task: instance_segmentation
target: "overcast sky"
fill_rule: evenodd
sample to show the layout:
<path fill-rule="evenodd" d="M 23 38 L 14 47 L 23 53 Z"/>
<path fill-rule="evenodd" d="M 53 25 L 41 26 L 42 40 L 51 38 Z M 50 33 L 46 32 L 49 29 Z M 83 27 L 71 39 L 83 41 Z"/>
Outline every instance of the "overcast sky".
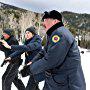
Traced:
<path fill-rule="evenodd" d="M 0 0 L 0 2 L 1 2 L 12 5 L 22 8 L 32 11 L 37 12 L 42 12 L 46 11 L 55 10 L 53 9 L 60 11 L 60 12 L 65 11 L 70 11 L 78 13 L 86 13 L 90 14 L 90 0 Z"/>

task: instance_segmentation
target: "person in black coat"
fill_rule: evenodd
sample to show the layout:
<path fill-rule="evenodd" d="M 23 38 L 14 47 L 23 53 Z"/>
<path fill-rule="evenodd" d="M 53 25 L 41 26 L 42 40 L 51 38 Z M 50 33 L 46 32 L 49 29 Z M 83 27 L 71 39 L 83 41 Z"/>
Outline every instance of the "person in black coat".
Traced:
<path fill-rule="evenodd" d="M 41 46 L 42 41 L 40 36 L 36 34 L 36 30 L 32 25 L 31 27 L 26 29 L 25 34 L 25 41 L 24 45 L 11 45 L 11 46 L 6 44 L 6 46 L 4 42 L 4 45 L 5 47 L 15 51 L 17 52 L 15 52 L 8 57 L 9 58 L 14 58 L 20 55 L 25 52 L 25 65 L 27 65 L 39 52 L 40 51 L 42 50 L 42 44 Z M 38 83 L 39 82 L 43 80 L 44 78 L 44 73 L 41 73 L 37 75 L 32 76 L 34 75 L 30 75 L 30 77 L 27 85 L 25 90 L 39 90 Z M 26 73 L 26 70 L 24 74 L 26 74 L 22 76 L 25 77 L 29 75 L 29 71 L 27 68 L 28 71 Z"/>
<path fill-rule="evenodd" d="M 18 56 L 17 58 L 12 59 L 12 61 L 9 61 L 9 65 L 8 65 L 6 70 L 2 77 L 2 90 L 11 90 L 11 87 L 12 81 L 18 89 L 19 90 L 25 90 L 25 86 L 24 85 L 20 79 L 18 79 L 18 69 L 22 62 L 21 57 L 22 56 Z M 9 45 L 18 45 L 18 41 L 16 39 L 13 35 L 12 32 L 13 32 L 12 29 L 6 29 L 4 30 L 3 31 L 3 36 L 2 34 L 3 38 L 2 39 L 6 41 Z M 2 43 L 0 43 L 0 50 L 4 52 L 5 54 L 5 58 L 6 58 L 15 51 L 8 49 L 4 47 Z"/>

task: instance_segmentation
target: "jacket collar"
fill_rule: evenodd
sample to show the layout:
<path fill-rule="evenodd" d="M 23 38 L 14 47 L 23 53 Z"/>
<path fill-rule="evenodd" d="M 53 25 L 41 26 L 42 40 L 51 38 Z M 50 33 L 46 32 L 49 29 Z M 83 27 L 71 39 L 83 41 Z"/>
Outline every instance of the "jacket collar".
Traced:
<path fill-rule="evenodd" d="M 27 40 L 25 40 L 25 45 L 26 45 L 32 41 L 32 39 L 33 41 L 36 36 L 37 38 L 37 34 L 35 35 L 31 38 Z"/>
<path fill-rule="evenodd" d="M 64 26 L 62 22 L 60 22 L 58 23 L 53 26 L 46 32 L 49 37 L 52 33 L 54 31 L 58 28 L 62 26 Z"/>

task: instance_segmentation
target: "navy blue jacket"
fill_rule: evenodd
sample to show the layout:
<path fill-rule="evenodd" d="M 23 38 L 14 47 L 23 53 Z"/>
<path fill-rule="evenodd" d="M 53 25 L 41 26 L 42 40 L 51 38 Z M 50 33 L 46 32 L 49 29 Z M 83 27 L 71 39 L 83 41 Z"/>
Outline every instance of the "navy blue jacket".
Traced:
<path fill-rule="evenodd" d="M 9 56 L 12 58 L 14 58 L 20 55 L 25 52 L 25 64 L 26 64 L 32 60 L 39 52 L 40 51 L 42 50 L 42 44 L 41 43 L 42 41 L 39 35 L 35 35 L 34 37 L 29 40 L 25 41 L 25 44 L 23 45 L 13 45 L 12 44 L 11 49 L 15 51 L 14 53 Z M 37 75 L 34 75 L 34 79 L 35 78 L 37 82 L 39 82 L 43 80 L 45 78 L 44 73 L 41 73 Z"/>
<path fill-rule="evenodd" d="M 43 58 L 38 60 L 30 66 L 30 69 L 33 74 L 37 74 L 41 72 L 45 71 L 47 77 L 46 80 L 44 88 L 44 90 L 86 90 L 85 87 L 85 83 L 83 74 L 82 70 L 79 50 L 76 42 L 73 36 L 68 29 L 65 28 L 61 22 L 59 23 L 58 23 L 52 27 L 47 31 L 47 44 L 45 48 L 44 47 L 44 52 L 45 52 L 43 56 Z"/>
<path fill-rule="evenodd" d="M 25 41 L 25 44 L 23 45 L 11 45 L 11 50 L 17 51 L 15 52 L 9 56 L 12 58 L 14 58 L 20 55 L 25 52 L 25 63 L 27 63 L 33 59 L 40 50 L 42 50 L 41 39 L 39 35 L 35 35 L 34 37 L 29 40 Z"/>

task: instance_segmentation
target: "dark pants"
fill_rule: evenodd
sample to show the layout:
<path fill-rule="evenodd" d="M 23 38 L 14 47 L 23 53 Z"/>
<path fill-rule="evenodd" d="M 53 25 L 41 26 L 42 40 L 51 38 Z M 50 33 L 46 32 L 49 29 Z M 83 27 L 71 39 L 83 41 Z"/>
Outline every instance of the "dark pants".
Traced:
<path fill-rule="evenodd" d="M 20 65 L 17 63 L 13 63 L 15 64 L 10 64 L 8 65 L 6 70 L 2 77 L 2 90 L 11 90 L 11 87 L 12 81 L 18 89 L 19 90 L 25 90 L 25 86 L 24 85 L 20 79 L 18 79 L 18 69 Z"/>
<path fill-rule="evenodd" d="M 38 86 L 38 83 L 36 82 L 35 81 L 32 75 L 31 75 L 29 79 L 28 83 L 25 90 L 40 90 Z"/>

